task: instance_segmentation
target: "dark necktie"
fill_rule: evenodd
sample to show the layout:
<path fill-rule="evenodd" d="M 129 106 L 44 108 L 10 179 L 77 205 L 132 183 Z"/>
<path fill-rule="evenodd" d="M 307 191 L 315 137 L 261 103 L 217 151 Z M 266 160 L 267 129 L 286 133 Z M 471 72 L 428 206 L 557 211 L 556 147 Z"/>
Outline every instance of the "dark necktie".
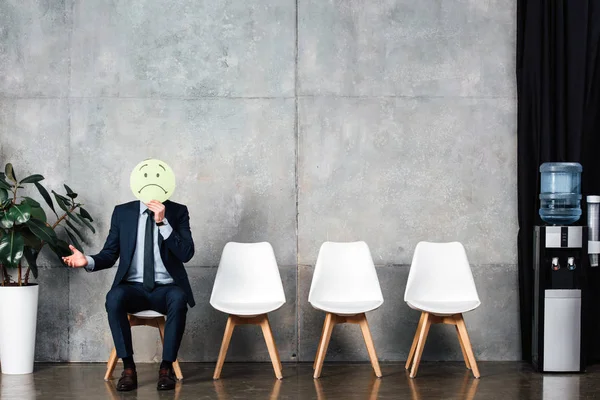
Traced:
<path fill-rule="evenodd" d="M 146 208 L 145 212 L 148 216 L 147 217 L 145 230 L 144 253 L 144 259 L 143 286 L 146 291 L 153 291 L 155 284 L 154 252 L 153 229 L 154 223 L 153 212 Z"/>

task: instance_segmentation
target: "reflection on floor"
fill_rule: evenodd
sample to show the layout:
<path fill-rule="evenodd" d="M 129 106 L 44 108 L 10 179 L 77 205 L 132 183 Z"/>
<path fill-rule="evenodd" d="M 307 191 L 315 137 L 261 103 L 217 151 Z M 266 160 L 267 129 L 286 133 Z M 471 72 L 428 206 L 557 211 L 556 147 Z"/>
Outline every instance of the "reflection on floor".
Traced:
<path fill-rule="evenodd" d="M 103 382 L 104 364 L 37 364 L 35 374 L 19 376 L 0 375 L 0 396 L 1 400 L 62 399 L 83 399 L 87 400 L 104 399 L 214 399 L 218 400 L 255 399 L 275 400 L 280 399 L 352 400 L 399 399 L 415 400 L 444 399 L 470 400 L 475 399 L 491 399 L 510 400 L 514 399 L 567 400 L 600 398 L 600 366 L 590 367 L 586 374 L 543 375 L 533 372 L 527 364 L 506 362 L 480 362 L 482 378 L 476 381 L 462 363 L 431 363 L 423 362 L 416 379 L 410 379 L 402 363 L 382 363 L 384 378 L 376 379 L 369 364 L 326 364 L 321 378 L 315 381 L 312 377 L 312 363 L 284 364 L 284 380 L 275 379 L 271 365 L 266 363 L 226 363 L 220 380 L 212 381 L 214 364 L 192 363 L 183 363 L 182 368 L 185 378 L 173 392 L 156 392 L 157 364 L 138 364 L 139 390 L 127 393 L 120 393 L 115 390 L 116 379 L 110 382 Z"/>

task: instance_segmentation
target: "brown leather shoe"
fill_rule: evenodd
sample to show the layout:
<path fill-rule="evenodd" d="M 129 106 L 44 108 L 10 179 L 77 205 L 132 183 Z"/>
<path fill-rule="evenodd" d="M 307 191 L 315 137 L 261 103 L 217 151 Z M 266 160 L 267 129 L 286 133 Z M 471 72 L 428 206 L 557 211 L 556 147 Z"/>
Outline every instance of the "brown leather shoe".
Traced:
<path fill-rule="evenodd" d="M 116 386 L 117 391 L 131 391 L 137 389 L 138 385 L 137 380 L 137 373 L 135 369 L 130 368 L 126 368 L 122 373 L 121 377 L 118 382 Z"/>
<path fill-rule="evenodd" d="M 176 383 L 176 379 L 172 368 L 164 368 L 159 370 L 159 377 L 157 385 L 157 390 L 174 390 Z"/>

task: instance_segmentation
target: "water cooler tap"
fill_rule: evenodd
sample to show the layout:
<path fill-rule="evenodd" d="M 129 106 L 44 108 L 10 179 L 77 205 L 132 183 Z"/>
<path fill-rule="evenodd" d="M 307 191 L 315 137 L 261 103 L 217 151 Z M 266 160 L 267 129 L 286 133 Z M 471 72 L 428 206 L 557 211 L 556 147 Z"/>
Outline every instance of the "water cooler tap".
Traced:
<path fill-rule="evenodd" d="M 560 270 L 560 266 L 558 257 L 553 257 L 552 260 L 551 267 L 553 271 L 557 271 Z"/>
<path fill-rule="evenodd" d="M 571 271 L 575 270 L 576 266 L 574 257 L 568 257 L 567 264 L 567 268 Z"/>

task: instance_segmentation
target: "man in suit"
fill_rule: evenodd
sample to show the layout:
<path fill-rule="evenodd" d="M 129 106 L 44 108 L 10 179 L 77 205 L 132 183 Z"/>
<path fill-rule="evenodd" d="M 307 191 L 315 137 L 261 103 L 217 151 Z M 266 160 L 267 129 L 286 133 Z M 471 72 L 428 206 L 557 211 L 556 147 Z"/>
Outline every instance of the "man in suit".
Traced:
<path fill-rule="evenodd" d="M 131 332 L 127 314 L 150 309 L 166 315 L 162 362 L 159 369 L 158 390 L 172 390 L 175 386 L 175 376 L 172 363 L 176 360 L 186 323 L 187 304 L 192 308 L 195 303 L 187 275 L 183 264 L 191 259 L 194 253 L 194 244 L 191 234 L 187 207 L 167 200 L 163 203 L 153 200 L 146 204 L 139 200 L 116 206 L 112 215 L 110 230 L 103 248 L 97 255 L 86 256 L 70 245 L 73 255 L 62 258 L 66 264 L 75 268 L 84 267 L 89 273 L 109 268 L 119 259 L 118 269 L 112 286 L 106 297 L 106 307 L 109 323 L 118 357 L 123 360 L 124 370 L 117 384 L 117 391 L 129 391 L 137 388 L 137 375 L 133 355 Z"/>

